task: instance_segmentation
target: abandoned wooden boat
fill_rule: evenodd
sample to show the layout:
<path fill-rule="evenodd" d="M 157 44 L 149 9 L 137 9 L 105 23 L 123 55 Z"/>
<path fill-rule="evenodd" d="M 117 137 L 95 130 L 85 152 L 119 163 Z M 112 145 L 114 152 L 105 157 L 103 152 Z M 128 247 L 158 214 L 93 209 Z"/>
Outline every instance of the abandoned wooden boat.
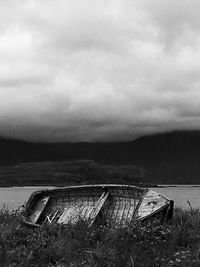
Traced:
<path fill-rule="evenodd" d="M 37 191 L 32 194 L 29 199 L 22 215 L 24 224 L 32 226 L 38 226 L 44 222 L 51 223 L 62 223 L 60 224 L 75 223 L 80 219 L 85 220 L 91 225 L 95 222 L 102 222 L 108 225 L 125 225 L 136 220 L 143 221 L 154 216 L 158 216 L 163 221 L 171 218 L 173 213 L 173 201 L 160 194 L 148 189 L 126 185 L 114 185 L 107 184 L 103 185 L 95 185 L 73 186 L 62 188 L 49 190 Z"/>

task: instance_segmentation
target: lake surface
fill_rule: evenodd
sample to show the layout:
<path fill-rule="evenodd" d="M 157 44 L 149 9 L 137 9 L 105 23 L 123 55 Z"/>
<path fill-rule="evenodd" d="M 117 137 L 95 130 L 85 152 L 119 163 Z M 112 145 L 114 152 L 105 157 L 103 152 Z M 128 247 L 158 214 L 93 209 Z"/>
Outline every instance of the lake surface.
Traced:
<path fill-rule="evenodd" d="M 196 186 L 192 185 L 186 186 L 187 185 L 175 186 L 171 185 L 167 186 L 165 184 L 165 186 L 157 188 L 151 188 L 154 190 L 165 195 L 167 197 L 175 201 L 175 206 L 177 207 L 181 207 L 185 209 L 189 208 L 188 202 L 186 201 L 189 201 L 193 208 L 200 208 L 200 185 Z M 28 199 L 32 192 L 37 191 L 35 190 L 47 189 L 56 188 L 54 187 L 14 187 L 10 188 L 0 188 L 0 208 L 4 205 L 10 209 L 10 210 L 14 210 L 18 208 L 25 203 Z"/>
<path fill-rule="evenodd" d="M 35 186 L 37 187 L 22 187 L 0 188 L 0 207 L 4 206 L 4 205 L 11 210 L 14 210 L 18 208 L 26 202 L 24 201 L 27 201 L 32 192 L 33 192 L 37 190 L 41 190 L 54 188 L 56 187 L 41 187 Z"/>
<path fill-rule="evenodd" d="M 192 207 L 195 208 L 200 209 L 200 185 L 188 185 L 174 186 L 170 185 L 168 186 L 164 186 L 160 188 L 154 188 L 155 191 L 161 193 L 167 197 L 172 200 L 174 200 L 175 204 L 176 207 L 180 207 L 186 209 L 190 208 L 188 201 L 189 201 Z"/>

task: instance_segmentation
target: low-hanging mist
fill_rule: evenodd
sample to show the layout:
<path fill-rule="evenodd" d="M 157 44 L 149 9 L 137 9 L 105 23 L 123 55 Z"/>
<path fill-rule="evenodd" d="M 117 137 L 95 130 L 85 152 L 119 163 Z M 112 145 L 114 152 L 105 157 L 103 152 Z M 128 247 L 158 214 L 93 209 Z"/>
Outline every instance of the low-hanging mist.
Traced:
<path fill-rule="evenodd" d="M 36 141 L 95 141 L 130 140 L 145 134 L 185 129 L 200 129 L 200 18 L 199 14 L 200 2 L 196 0 L 184 1 L 137 0 L 97 1 L 88 0 L 84 1 L 48 0 L 41 1 L 29 0 L 16 1 L 12 0 L 3 0 L 0 4 L 0 135 L 4 136 Z"/>

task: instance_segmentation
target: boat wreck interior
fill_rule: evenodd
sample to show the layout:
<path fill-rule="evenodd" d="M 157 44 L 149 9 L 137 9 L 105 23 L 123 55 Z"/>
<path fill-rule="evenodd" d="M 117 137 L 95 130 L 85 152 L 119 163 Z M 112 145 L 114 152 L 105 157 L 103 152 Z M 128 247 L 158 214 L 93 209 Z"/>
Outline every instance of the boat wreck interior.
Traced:
<path fill-rule="evenodd" d="M 72 186 L 63 188 L 41 191 L 37 191 L 32 194 L 26 205 L 23 215 L 23 223 L 32 226 L 38 226 L 44 223 L 61 223 L 59 224 L 75 223 L 79 220 L 87 221 L 90 226 L 94 223 L 100 222 L 109 225 L 126 225 L 134 221 L 143 221 L 154 216 L 158 216 L 162 222 L 173 217 L 173 201 L 158 193 L 149 189 L 125 185 L 86 185 L 84 186 Z"/>

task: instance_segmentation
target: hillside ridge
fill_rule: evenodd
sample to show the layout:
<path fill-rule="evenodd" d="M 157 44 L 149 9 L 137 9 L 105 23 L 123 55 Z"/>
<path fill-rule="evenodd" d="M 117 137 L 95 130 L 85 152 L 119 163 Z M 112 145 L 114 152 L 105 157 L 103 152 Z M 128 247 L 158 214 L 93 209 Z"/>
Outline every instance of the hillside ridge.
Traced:
<path fill-rule="evenodd" d="M 158 183 L 183 183 L 200 184 L 200 131 L 177 131 L 168 133 L 145 136 L 129 142 L 101 143 L 34 143 L 10 139 L 0 138 L 0 164 L 1 166 L 26 162 L 60 161 L 91 159 L 101 164 L 122 165 L 133 165 L 138 166 L 146 170 L 148 178 L 148 181 Z"/>

